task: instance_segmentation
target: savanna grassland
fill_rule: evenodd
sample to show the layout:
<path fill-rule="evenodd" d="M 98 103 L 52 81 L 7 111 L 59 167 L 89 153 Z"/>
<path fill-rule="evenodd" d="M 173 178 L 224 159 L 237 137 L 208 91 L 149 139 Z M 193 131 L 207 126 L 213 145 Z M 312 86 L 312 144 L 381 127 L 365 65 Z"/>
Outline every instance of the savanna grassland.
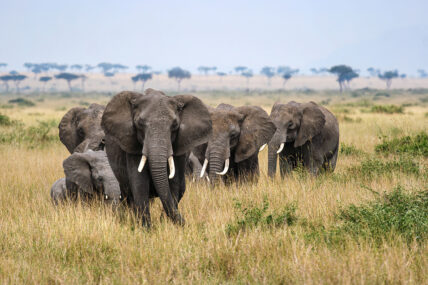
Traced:
<path fill-rule="evenodd" d="M 339 118 L 341 146 L 336 171 L 315 178 L 300 169 L 282 181 L 278 176 L 272 181 L 267 178 L 267 151 L 260 152 L 261 176 L 257 185 L 221 186 L 212 189 L 203 183 L 189 181 L 180 208 L 186 219 L 185 227 L 178 227 L 162 217 L 161 203 L 156 199 L 151 207 L 153 227 L 149 230 L 142 228 L 126 208 L 115 213 L 97 201 L 91 205 L 71 204 L 55 208 L 50 201 L 49 190 L 54 181 L 64 176 L 61 163 L 68 155 L 66 148 L 59 142 L 57 124 L 68 108 L 95 102 L 106 104 L 113 94 L 74 93 L 14 95 L 8 94 L 0 96 L 0 236 L 0 283 L 89 283 L 116 284 L 211 283 L 324 284 L 428 283 L 428 89 L 400 90 L 389 91 L 362 89 L 343 94 L 331 91 L 267 91 L 250 93 L 217 91 L 195 93 L 207 103 L 214 106 L 221 102 L 237 105 L 260 105 L 269 112 L 273 103 L 278 100 L 314 101 L 329 108 Z M 7 102 L 18 97 L 24 98 L 15 103 Z"/>

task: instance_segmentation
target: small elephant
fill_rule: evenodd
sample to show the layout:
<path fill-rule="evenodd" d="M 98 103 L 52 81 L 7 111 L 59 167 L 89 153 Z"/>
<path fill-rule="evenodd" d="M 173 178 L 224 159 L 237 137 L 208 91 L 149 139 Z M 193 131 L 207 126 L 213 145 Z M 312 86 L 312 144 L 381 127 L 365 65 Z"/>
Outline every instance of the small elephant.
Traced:
<path fill-rule="evenodd" d="M 270 117 L 275 124 L 277 129 L 272 139 L 268 145 L 268 174 L 272 177 L 275 175 L 277 162 L 277 155 L 279 155 L 280 172 L 282 177 L 296 167 L 300 163 L 314 175 L 318 174 L 320 169 L 329 170 L 334 171 L 337 159 L 339 142 L 339 126 L 336 117 L 324 107 L 320 106 L 313 102 L 305 103 L 297 103 L 292 101 L 286 104 L 277 103 L 273 106 Z"/>
<path fill-rule="evenodd" d="M 61 141 L 66 147 L 70 153 L 77 152 L 83 152 L 89 149 L 94 150 L 103 150 L 104 144 L 104 132 L 101 127 L 101 118 L 105 107 L 98 104 L 91 104 L 88 108 L 76 107 L 69 110 L 62 118 L 58 127 L 59 129 L 59 136 Z"/>
<path fill-rule="evenodd" d="M 65 200 L 69 197 L 76 200 L 78 194 L 82 197 L 89 200 L 101 195 L 104 201 L 115 205 L 119 203 L 121 199 L 120 194 L 120 189 L 119 184 L 108 162 L 107 154 L 103 151 L 95 151 L 89 150 L 83 153 L 75 152 L 62 162 L 65 174 L 65 178 L 61 178 L 54 183 L 51 189 L 51 195 L 52 199 L 55 204 Z"/>
<path fill-rule="evenodd" d="M 251 181 L 256 182 L 259 176 L 259 171 L 258 154 L 260 149 L 271 140 L 276 128 L 266 112 L 262 108 L 255 106 L 246 106 L 236 107 L 226 104 L 220 104 L 216 109 L 211 108 L 210 111 L 213 127 L 213 131 L 208 142 L 195 148 L 193 151 L 203 164 L 201 174 L 201 178 L 207 169 L 209 179 L 214 185 L 221 175 L 224 181 Z"/>
<path fill-rule="evenodd" d="M 207 109 L 200 99 L 191 95 L 166 96 L 163 92 L 152 89 L 146 89 L 143 94 L 125 91 L 115 95 L 107 105 L 103 115 L 101 124 L 106 135 L 105 144 L 107 155 L 111 166 L 119 182 L 122 195 L 132 209 L 141 217 L 143 225 L 149 227 L 150 221 L 149 198 L 159 197 L 167 216 L 175 223 L 184 224 L 184 220 L 178 209 L 178 204 L 185 192 L 185 165 L 188 154 L 193 147 L 207 141 L 212 128 L 211 120 Z"/>

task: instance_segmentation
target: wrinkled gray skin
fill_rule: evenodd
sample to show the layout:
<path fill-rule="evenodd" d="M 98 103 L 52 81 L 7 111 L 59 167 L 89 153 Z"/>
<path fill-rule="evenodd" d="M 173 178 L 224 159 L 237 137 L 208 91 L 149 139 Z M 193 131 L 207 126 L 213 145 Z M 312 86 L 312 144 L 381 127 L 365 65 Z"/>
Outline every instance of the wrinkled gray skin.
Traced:
<path fill-rule="evenodd" d="M 276 174 L 277 158 L 277 153 L 281 143 L 285 143 L 283 150 L 279 154 L 279 158 L 280 172 L 282 177 L 296 167 L 300 163 L 314 175 L 317 175 L 321 169 L 334 171 L 336 165 L 339 141 L 339 126 L 337 120 L 333 114 L 325 108 L 312 102 L 302 104 L 292 101 L 286 104 L 277 103 L 273 106 L 270 117 L 275 124 L 277 129 L 273 137 L 268 146 L 268 175 L 272 177 Z"/>
<path fill-rule="evenodd" d="M 207 176 L 205 175 L 201 179 L 200 174 L 202 169 L 202 165 L 198 158 L 199 157 L 194 156 L 196 155 L 192 152 L 191 151 L 187 157 L 185 174 L 188 175 L 192 176 L 193 181 L 200 180 Z"/>
<path fill-rule="evenodd" d="M 185 191 L 185 166 L 187 153 L 196 145 L 206 142 L 211 131 L 211 122 L 207 108 L 199 99 L 191 95 L 166 96 L 162 91 L 147 89 L 143 94 L 132 92 L 122 92 L 113 97 L 106 107 L 102 120 L 102 126 L 106 135 L 106 150 L 110 164 L 119 182 L 122 195 L 126 200 L 128 204 L 141 218 L 144 226 L 150 226 L 149 198 L 159 197 L 167 216 L 175 223 L 184 224 L 184 220 L 178 209 L 178 204 Z M 170 174 L 167 160 L 172 156 L 174 161 L 175 175 L 171 179 L 167 178 Z M 148 158 L 141 172 L 137 170 L 143 155 Z"/>
<path fill-rule="evenodd" d="M 269 142 L 275 132 L 276 128 L 266 112 L 258 106 L 248 106 L 236 107 L 226 104 L 220 104 L 216 109 L 211 108 L 210 111 L 213 127 L 212 133 L 207 144 L 197 146 L 193 151 L 202 164 L 206 158 L 208 161 L 207 173 L 210 181 L 214 184 L 222 177 L 224 181 L 257 181 L 259 174 L 258 154 L 261 146 Z M 229 169 L 225 175 L 221 176 L 217 174 L 224 170 L 226 159 L 229 159 Z"/>
<path fill-rule="evenodd" d="M 94 150 L 103 150 L 104 146 L 104 132 L 101 127 L 101 118 L 105 107 L 98 104 L 91 104 L 88 108 L 76 107 L 69 110 L 63 117 L 59 125 L 59 134 L 61 142 L 64 144 L 70 153 L 77 152 L 83 152 L 89 149 Z"/>
<path fill-rule="evenodd" d="M 53 185 L 51 191 L 51 196 L 55 204 L 68 198 L 74 199 L 79 195 L 88 200 L 96 198 L 98 196 L 106 202 L 115 205 L 120 202 L 120 189 L 119 184 L 108 162 L 107 154 L 103 151 L 95 151 L 89 150 L 83 153 L 74 153 L 64 160 L 63 165 L 65 177 L 56 181 Z"/>

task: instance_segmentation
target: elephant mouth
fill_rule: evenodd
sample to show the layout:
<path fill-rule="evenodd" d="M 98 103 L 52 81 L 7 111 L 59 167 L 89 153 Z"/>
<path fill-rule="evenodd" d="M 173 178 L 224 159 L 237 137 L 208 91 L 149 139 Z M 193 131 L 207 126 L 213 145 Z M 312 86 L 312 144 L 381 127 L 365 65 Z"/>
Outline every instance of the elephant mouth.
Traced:
<path fill-rule="evenodd" d="M 170 173 L 168 178 L 171 179 L 175 176 L 175 166 L 173 156 L 170 156 L 168 159 L 169 173 L 170 171 Z M 143 170 L 146 163 L 148 159 L 146 155 L 142 155 L 137 171 L 141 173 Z"/>

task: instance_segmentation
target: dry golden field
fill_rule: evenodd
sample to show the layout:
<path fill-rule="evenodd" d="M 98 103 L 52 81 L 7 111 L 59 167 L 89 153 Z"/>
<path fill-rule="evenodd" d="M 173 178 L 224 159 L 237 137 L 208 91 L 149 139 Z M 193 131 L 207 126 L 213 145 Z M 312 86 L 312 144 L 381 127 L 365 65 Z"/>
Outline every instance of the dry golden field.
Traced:
<path fill-rule="evenodd" d="M 261 176 L 258 184 L 227 187 L 219 186 L 213 189 L 204 184 L 188 182 L 186 192 L 179 206 L 187 221 L 184 227 L 174 225 L 161 217 L 161 204 L 157 199 L 152 206 L 152 228 L 148 230 L 140 226 L 125 208 L 116 213 L 99 203 L 91 205 L 71 204 L 55 208 L 50 201 L 49 190 L 54 181 L 64 176 L 61 163 L 69 153 L 57 138 L 57 122 L 70 107 L 96 102 L 106 104 L 112 95 L 90 93 L 28 94 L 23 97 L 34 102 L 36 106 L 17 106 L 6 101 L 19 96 L 12 94 L 0 95 L 0 114 L 7 116 L 13 121 L 0 126 L 0 283 L 41 284 L 51 283 L 152 284 L 176 283 L 183 284 L 251 283 L 256 284 L 379 284 L 428 284 L 428 240 L 426 207 L 404 209 L 405 218 L 392 210 L 390 224 L 403 217 L 401 227 L 388 229 L 389 221 L 382 221 L 382 209 L 362 221 L 348 221 L 357 231 L 344 227 L 347 221 L 339 218 L 341 211 L 353 205 L 359 206 L 386 200 L 383 196 L 399 188 L 404 196 L 428 190 L 428 159 L 425 155 L 405 154 L 377 154 L 374 147 L 386 139 L 414 136 L 428 131 L 428 90 L 393 90 L 385 97 L 382 90 L 356 91 L 342 95 L 332 91 L 267 91 L 250 93 L 219 91 L 195 93 L 206 103 L 214 106 L 221 102 L 237 105 L 260 105 L 269 112 L 273 103 L 278 100 L 314 101 L 324 104 L 339 117 L 342 147 L 335 172 L 313 178 L 300 169 L 282 181 L 278 176 L 273 182 L 267 178 L 267 151 L 261 152 Z M 404 106 L 401 114 L 371 113 L 372 105 L 388 105 Z M 370 219 L 388 228 L 371 231 Z"/>

